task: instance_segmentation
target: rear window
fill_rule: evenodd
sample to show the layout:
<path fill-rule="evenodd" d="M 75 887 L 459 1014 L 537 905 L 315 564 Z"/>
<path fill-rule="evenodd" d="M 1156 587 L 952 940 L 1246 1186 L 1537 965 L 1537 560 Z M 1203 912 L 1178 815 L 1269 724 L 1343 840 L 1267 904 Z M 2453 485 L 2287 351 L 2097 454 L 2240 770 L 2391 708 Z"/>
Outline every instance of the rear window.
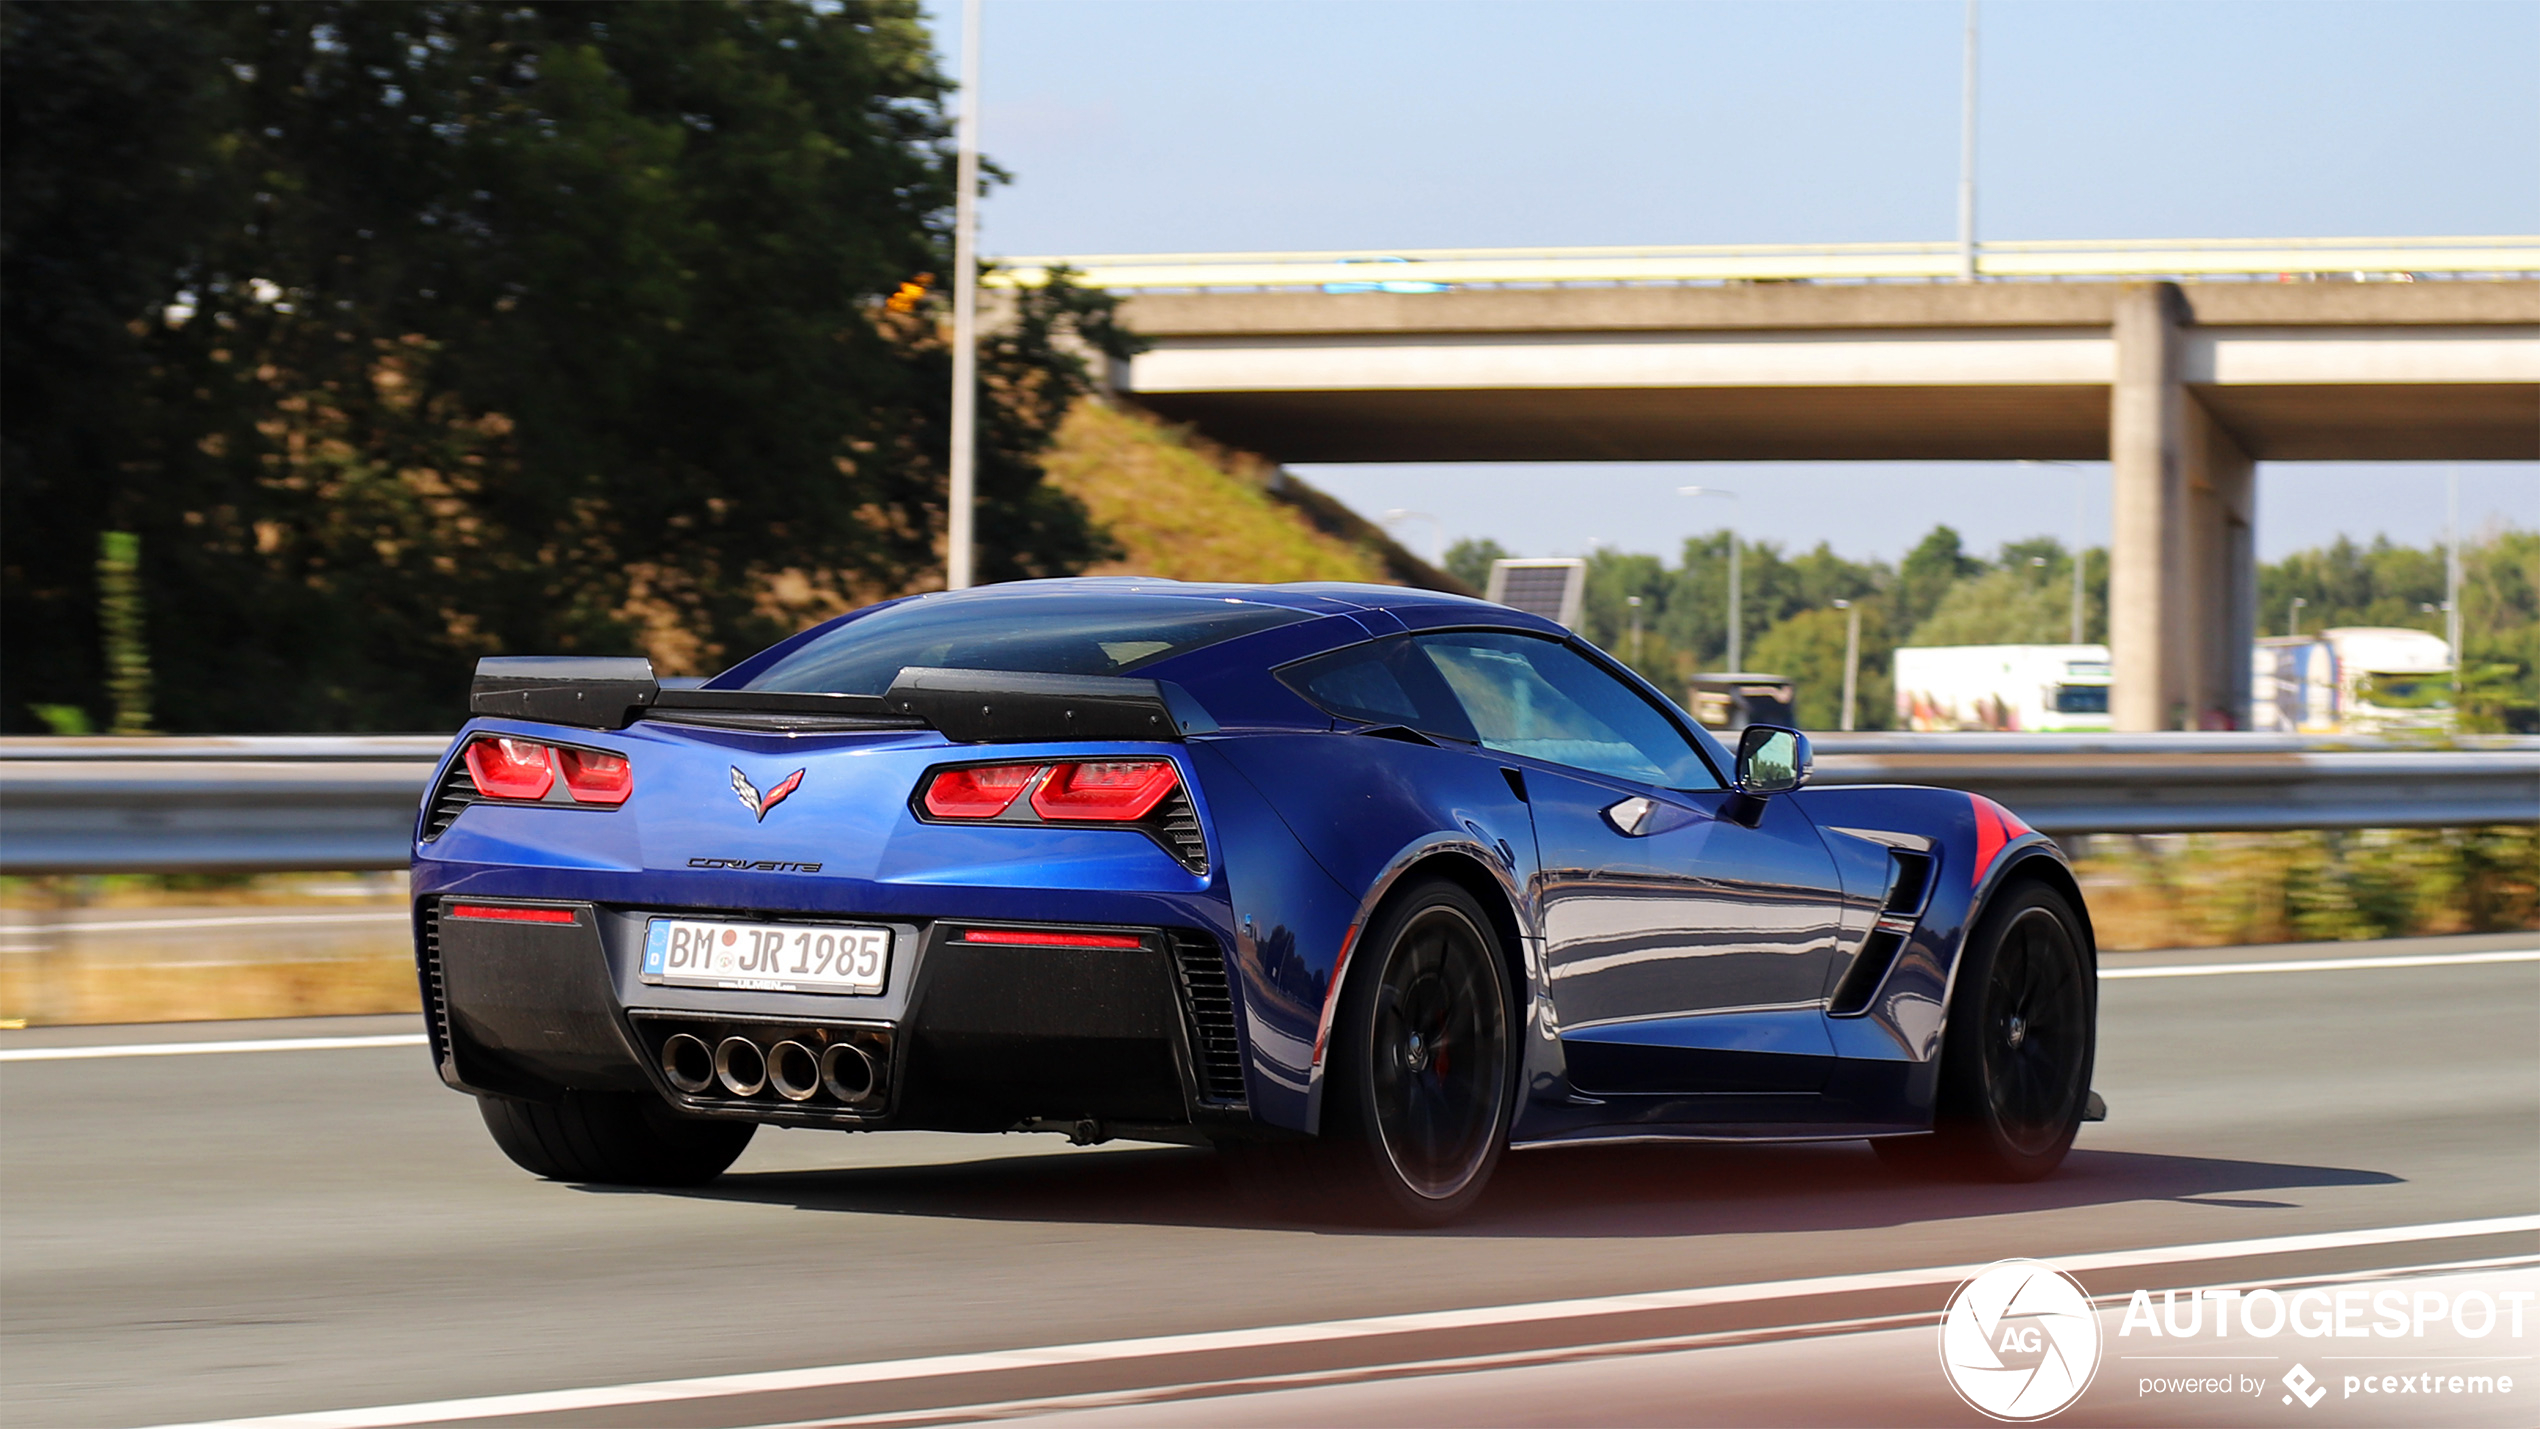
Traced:
<path fill-rule="evenodd" d="M 775 692 L 880 695 L 906 667 L 1083 675 L 1117 675 L 1218 642 L 1312 617 L 1308 613 L 1233 599 L 1017 591 L 949 599 L 919 598 L 849 622 L 794 650 L 747 682 L 745 689 Z"/>

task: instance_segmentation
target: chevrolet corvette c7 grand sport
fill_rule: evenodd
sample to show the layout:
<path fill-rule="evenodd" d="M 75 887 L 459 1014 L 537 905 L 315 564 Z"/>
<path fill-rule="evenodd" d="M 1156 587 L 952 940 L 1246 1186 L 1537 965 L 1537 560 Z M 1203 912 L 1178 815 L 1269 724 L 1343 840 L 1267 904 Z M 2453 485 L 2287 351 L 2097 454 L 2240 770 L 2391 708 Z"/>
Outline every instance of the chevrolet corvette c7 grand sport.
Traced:
<path fill-rule="evenodd" d="M 499 1147 L 534 1174 L 597 1183 L 692 1185 L 722 1173 L 761 1126 L 1050 1132 L 1218 1146 L 1242 1179 L 1334 1214 L 1435 1225 L 1471 1206 L 1506 1149 L 1623 1139 L 1871 1140 L 1887 1160 L 1937 1172 L 2022 1180 L 2051 1172 L 2094 1114 L 2095 948 L 2081 894 L 2059 848 L 1980 795 L 1905 786 L 1809 787 L 1809 743 L 1794 730 L 1749 727 L 1730 750 L 1639 677 L 1557 625 L 1501 606 L 1424 591 L 1336 584 L 1237 587 L 1111 577 L 1026 582 L 887 601 L 814 626 L 689 689 L 661 682 L 644 659 L 515 656 L 480 663 L 468 722 L 429 788 L 414 831 L 414 925 L 432 1058 L 446 1084 L 476 1097 Z"/>

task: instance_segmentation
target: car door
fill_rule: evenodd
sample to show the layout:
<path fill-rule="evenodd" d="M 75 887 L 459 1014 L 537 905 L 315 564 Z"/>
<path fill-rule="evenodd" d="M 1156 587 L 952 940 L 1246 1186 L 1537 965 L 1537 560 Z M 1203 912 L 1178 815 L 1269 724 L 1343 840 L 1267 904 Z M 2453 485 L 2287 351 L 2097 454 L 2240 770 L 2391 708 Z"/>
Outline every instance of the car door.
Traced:
<path fill-rule="evenodd" d="M 1457 697 L 1480 743 L 1521 774 L 1538 842 L 1538 870 L 1532 887 L 1562 1043 L 1575 1087 L 1600 1093 L 1809 1092 L 1822 1088 L 1833 1064 L 1821 1001 L 1838 940 L 1841 891 L 1835 864 L 1807 816 L 1790 800 L 1750 798 L 1727 788 L 1679 719 L 1579 649 L 1555 640 L 1512 632 L 1468 630 L 1424 633 L 1416 641 Z"/>

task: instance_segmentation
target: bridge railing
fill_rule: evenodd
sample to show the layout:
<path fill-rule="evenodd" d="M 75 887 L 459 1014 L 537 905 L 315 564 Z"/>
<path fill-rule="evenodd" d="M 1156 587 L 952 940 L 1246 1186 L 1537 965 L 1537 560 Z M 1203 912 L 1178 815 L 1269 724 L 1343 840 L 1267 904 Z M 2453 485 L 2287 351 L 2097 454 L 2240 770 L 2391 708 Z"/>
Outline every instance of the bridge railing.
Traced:
<path fill-rule="evenodd" d="M 2364 742 L 2243 735 L 2106 736 L 1833 734 L 1818 737 L 1817 783 L 1918 783 L 1987 793 L 2051 834 L 2482 825 L 2540 820 L 2540 738 L 2470 739 L 2449 750 L 2396 749 Z M 387 869 L 406 865 L 416 813 L 446 736 L 0 739 L 0 873 L 235 872 Z"/>
<path fill-rule="evenodd" d="M 991 285 L 1035 286 L 1061 264 L 1075 271 L 1081 284 L 1119 292 L 1227 289 L 1309 289 L 1416 292 L 1452 287 L 1731 282 L 1950 280 L 1959 276 L 1958 248 L 1953 242 L 1871 244 L 1120 254 L 1015 256 L 1001 259 Z M 1986 242 L 1976 248 L 1977 275 L 1994 279 L 2113 279 L 2163 277 L 2200 280 L 2304 280 L 2318 278 L 2376 281 L 2540 275 L 2540 235 L 2467 237 Z"/>

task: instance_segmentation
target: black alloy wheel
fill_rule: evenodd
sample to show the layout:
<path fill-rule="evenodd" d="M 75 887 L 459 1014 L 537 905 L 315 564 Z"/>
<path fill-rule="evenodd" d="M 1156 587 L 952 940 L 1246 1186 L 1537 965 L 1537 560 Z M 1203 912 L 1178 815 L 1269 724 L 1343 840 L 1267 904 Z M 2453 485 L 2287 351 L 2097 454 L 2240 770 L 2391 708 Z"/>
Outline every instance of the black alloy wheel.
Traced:
<path fill-rule="evenodd" d="M 1324 1112 L 1327 1135 L 1370 1210 L 1397 1224 L 1436 1225 L 1454 1219 L 1478 1199 L 1505 1147 L 1514 1101 L 1514 1020 L 1506 959 L 1488 916 L 1470 893 L 1454 883 L 1436 880 L 1405 891 L 1369 927 L 1353 961 L 1326 1071 Z"/>
<path fill-rule="evenodd" d="M 2021 1156 L 2051 1155 L 2068 1138 L 2085 1091 L 2084 1070 L 2088 1064 L 2087 1013 L 2079 961 L 2066 926 L 2045 907 L 2025 907 L 2003 932 L 1987 982 L 1982 1023 L 1984 1082 L 1992 1121 L 2008 1145 Z"/>
<path fill-rule="evenodd" d="M 2084 1115 L 2095 1054 L 2095 973 L 2080 920 L 2060 893 L 2032 882 L 2004 890 L 1970 938 L 1952 995 L 1945 1037 L 1934 1136 L 1875 1142 L 1890 1163 L 1998 1180 L 2029 1181 L 2051 1172 L 2066 1156 Z"/>

